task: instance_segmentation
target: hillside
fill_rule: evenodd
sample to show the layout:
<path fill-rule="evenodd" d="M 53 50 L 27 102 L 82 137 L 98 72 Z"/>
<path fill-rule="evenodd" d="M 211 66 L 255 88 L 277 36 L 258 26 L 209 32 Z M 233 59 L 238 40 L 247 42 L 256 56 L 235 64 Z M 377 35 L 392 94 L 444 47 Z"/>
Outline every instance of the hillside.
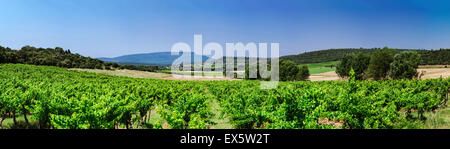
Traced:
<path fill-rule="evenodd" d="M 56 67 L 15 64 L 0 64 L 0 104 L 6 106 L 0 106 L 0 117 L 5 124 L 0 123 L 0 128 L 19 129 L 17 128 L 49 129 L 202 129 L 222 128 L 218 124 L 238 129 L 375 129 L 410 128 L 449 128 L 448 109 L 443 106 L 446 101 L 445 97 L 448 93 L 448 79 L 404 80 L 358 81 L 280 82 L 278 87 L 270 90 L 260 88 L 260 81 L 178 81 L 155 79 L 142 79 L 127 77 L 122 77 L 74 71 Z M 197 117 L 191 121 L 182 117 Z M 356 89 L 349 92 L 349 86 Z M 319 113 L 325 116 L 319 118 Z M 409 114 L 405 111 L 414 111 Z M 330 123 L 329 119 L 336 122 Z M 205 113 L 209 115 L 199 115 Z"/>
<path fill-rule="evenodd" d="M 293 61 L 298 64 L 305 64 L 318 63 L 334 61 L 339 61 L 344 55 L 349 54 L 369 53 L 379 49 L 378 48 L 368 49 L 359 49 L 331 49 L 323 50 L 308 52 L 297 55 L 284 56 L 280 58 Z M 428 50 L 406 49 L 396 49 L 396 52 L 407 51 L 405 50 L 413 51 L 417 51 L 421 56 L 421 60 L 420 65 L 450 65 L 450 49 L 432 50 Z"/>
<path fill-rule="evenodd" d="M 89 57 L 86 57 L 76 53 L 73 53 L 69 50 L 65 50 L 59 47 L 53 48 L 38 48 L 30 46 L 25 46 L 18 50 L 0 46 L 0 63 L 26 64 L 38 65 L 53 66 L 61 67 L 66 68 L 76 68 L 99 69 L 126 69 L 148 71 L 154 72 L 159 68 L 156 66 L 130 65 L 120 65 L 116 63 L 112 62 L 105 62 L 101 60 Z"/>
<path fill-rule="evenodd" d="M 24 46 L 19 50 L 15 50 L 7 48 L 0 46 L 0 63 L 17 63 L 39 65 L 56 66 L 60 67 L 71 68 L 78 68 L 101 69 L 107 69 L 114 65 L 113 63 L 106 63 L 100 60 L 88 57 L 85 57 L 75 53 L 72 54 L 70 50 L 65 50 L 59 47 L 53 48 L 38 48 L 30 46 Z"/>
<path fill-rule="evenodd" d="M 98 58 L 101 60 L 108 62 L 116 62 L 122 64 L 134 64 L 155 65 L 168 65 L 172 64 L 175 60 L 181 56 L 182 55 L 172 55 L 171 52 L 158 52 L 156 53 L 135 54 L 130 55 L 126 55 L 113 58 Z M 202 61 L 205 61 L 210 58 L 206 56 L 202 56 Z M 192 61 L 194 61 L 193 58 Z M 192 56 L 194 55 L 193 53 Z"/>

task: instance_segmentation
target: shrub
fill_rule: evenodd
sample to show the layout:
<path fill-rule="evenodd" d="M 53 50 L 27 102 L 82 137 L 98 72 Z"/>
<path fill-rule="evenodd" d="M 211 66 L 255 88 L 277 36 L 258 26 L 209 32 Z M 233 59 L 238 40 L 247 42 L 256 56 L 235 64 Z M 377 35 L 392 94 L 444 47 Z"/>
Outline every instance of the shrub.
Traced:
<path fill-rule="evenodd" d="M 420 59 L 420 55 L 416 52 L 411 51 L 407 51 L 399 54 L 395 55 L 394 60 L 390 65 L 390 67 L 389 76 L 394 79 L 410 79 L 417 76 L 418 74 L 417 70 Z"/>
<path fill-rule="evenodd" d="M 291 81 L 295 80 L 295 78 L 299 70 L 298 66 L 292 61 L 286 60 L 280 60 L 279 65 L 279 73 L 280 81 Z"/>

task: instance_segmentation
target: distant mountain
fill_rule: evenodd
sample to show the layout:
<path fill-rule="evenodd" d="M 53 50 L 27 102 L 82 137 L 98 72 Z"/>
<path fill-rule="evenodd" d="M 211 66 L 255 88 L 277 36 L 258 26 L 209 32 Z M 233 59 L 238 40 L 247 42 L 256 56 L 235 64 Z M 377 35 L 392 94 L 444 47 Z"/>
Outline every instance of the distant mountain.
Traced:
<path fill-rule="evenodd" d="M 171 64 L 177 59 L 181 56 L 181 52 L 180 55 L 171 55 L 171 52 L 158 52 L 156 53 L 135 54 L 130 55 L 126 55 L 113 58 L 99 58 L 100 60 L 108 62 L 115 62 L 123 64 L 134 64 L 153 65 L 169 65 Z M 202 56 L 202 60 L 203 62 L 209 59 L 210 58 L 206 56 Z M 192 58 L 191 61 L 194 62 L 193 55 L 195 54 L 191 53 Z M 195 63 L 199 62 L 201 61 L 195 61 Z"/>

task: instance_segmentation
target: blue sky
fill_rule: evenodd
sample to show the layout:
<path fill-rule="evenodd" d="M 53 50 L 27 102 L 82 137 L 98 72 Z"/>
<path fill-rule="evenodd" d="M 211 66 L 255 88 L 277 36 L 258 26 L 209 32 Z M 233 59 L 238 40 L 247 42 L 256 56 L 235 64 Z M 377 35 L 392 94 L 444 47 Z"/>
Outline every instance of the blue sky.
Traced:
<path fill-rule="evenodd" d="M 177 42 L 186 42 L 192 45 L 194 34 L 203 34 L 204 43 L 209 42 L 217 42 L 225 46 L 225 42 L 280 42 L 280 55 L 296 54 L 306 51 L 334 48 L 356 48 L 363 47 L 367 48 L 388 46 L 394 48 L 414 48 L 429 49 L 450 48 L 450 2 L 445 0 L 298 0 L 294 1 L 288 0 L 0 0 L 0 45 L 17 49 L 25 45 L 40 47 L 54 47 L 58 46 L 86 56 L 97 57 L 113 57 L 127 54 L 169 51 L 172 45 Z"/>

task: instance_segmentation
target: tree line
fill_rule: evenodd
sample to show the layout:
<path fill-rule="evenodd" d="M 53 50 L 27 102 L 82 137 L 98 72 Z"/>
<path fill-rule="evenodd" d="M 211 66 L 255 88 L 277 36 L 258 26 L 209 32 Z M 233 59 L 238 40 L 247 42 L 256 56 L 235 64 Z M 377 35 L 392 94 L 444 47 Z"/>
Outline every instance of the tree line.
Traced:
<path fill-rule="evenodd" d="M 340 62 L 336 67 L 336 73 L 341 77 L 348 77 L 350 76 L 349 72 L 354 71 L 355 75 L 355 79 L 360 80 L 371 79 L 375 80 L 379 80 L 388 78 L 397 79 L 411 79 L 417 77 L 419 77 L 419 73 L 417 71 L 418 66 L 421 62 L 421 55 L 416 51 L 403 51 L 397 54 L 396 50 L 385 47 L 385 48 L 377 50 L 371 53 L 348 54 L 343 57 Z"/>
<path fill-rule="evenodd" d="M 122 65 L 117 63 L 107 62 L 102 61 L 94 58 L 81 56 L 81 54 L 73 53 L 69 50 L 65 50 L 61 47 L 51 48 L 38 48 L 30 46 L 25 46 L 18 50 L 14 50 L 10 48 L 0 46 L 0 63 L 26 64 L 37 65 L 55 66 L 59 67 L 70 68 L 100 69 L 104 69 L 108 70 L 113 69 L 126 69 L 146 71 L 155 72 L 159 68 L 156 66 L 134 65 Z"/>
<path fill-rule="evenodd" d="M 310 74 L 309 70 L 307 66 L 299 66 L 292 61 L 289 60 L 279 59 L 279 80 L 282 81 L 304 81 L 308 79 L 310 75 Z M 260 67 L 259 62 L 256 67 L 258 73 L 257 74 L 256 78 L 251 78 L 249 74 L 249 67 L 246 67 L 245 74 L 245 79 L 248 80 L 270 80 L 270 78 L 263 79 L 259 73 L 259 71 Z M 268 66 L 269 71 L 271 67 L 270 65 L 269 65 Z M 269 62 L 268 64 L 270 64 L 270 60 Z"/>
<path fill-rule="evenodd" d="M 370 48 L 372 49 L 361 48 L 357 49 L 353 48 L 348 48 L 346 49 L 332 49 L 316 51 L 309 52 L 305 52 L 301 54 L 285 56 L 281 57 L 281 59 L 290 60 L 298 64 L 304 64 L 319 63 L 333 61 L 338 61 L 346 55 L 353 54 L 370 54 L 383 49 L 381 48 Z M 429 50 L 417 49 L 391 49 L 396 54 L 406 51 L 414 51 L 421 55 L 419 63 L 421 65 L 450 65 L 450 49 Z"/>

